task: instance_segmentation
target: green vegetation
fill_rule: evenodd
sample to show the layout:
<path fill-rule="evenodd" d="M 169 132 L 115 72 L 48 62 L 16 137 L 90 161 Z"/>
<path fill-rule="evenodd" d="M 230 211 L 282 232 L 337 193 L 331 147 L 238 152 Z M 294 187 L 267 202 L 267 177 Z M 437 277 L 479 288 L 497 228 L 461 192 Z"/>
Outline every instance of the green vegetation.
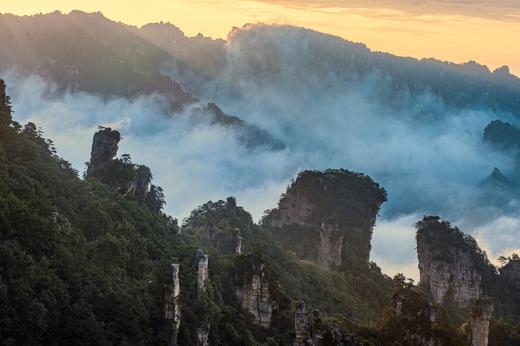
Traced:
<path fill-rule="evenodd" d="M 263 226 L 271 232 L 274 238 L 282 244 L 284 248 L 293 250 L 299 257 L 317 262 L 321 239 L 321 228 L 330 228 L 332 233 L 343 236 L 341 252 L 342 263 L 339 269 L 343 271 L 364 271 L 367 266 L 371 246 L 372 230 L 380 207 L 387 199 L 386 191 L 369 177 L 365 175 L 344 169 L 331 169 L 323 171 L 302 171 L 288 187 L 279 202 L 278 208 L 267 212 L 262 221 Z"/>
<path fill-rule="evenodd" d="M 493 302 L 496 316 L 500 318 L 518 318 L 520 314 L 518 309 L 518 305 L 514 303 L 515 292 L 516 288 L 511 286 L 499 275 L 496 267 L 492 265 L 484 251 L 480 249 L 475 239 L 469 235 L 462 232 L 456 227 L 452 227 L 448 221 L 442 220 L 438 217 L 430 216 L 417 223 L 417 242 L 419 247 L 423 244 L 429 248 L 421 251 L 430 251 L 433 260 L 443 261 L 449 263 L 454 263 L 458 252 L 463 253 L 469 257 L 475 271 L 481 275 L 482 281 L 481 285 L 484 295 L 490 297 Z M 468 310 L 460 311 L 452 305 L 449 312 L 454 321 L 459 321 L 467 316 Z"/>
<path fill-rule="evenodd" d="M 211 345 L 291 345 L 294 335 L 293 302 L 305 299 L 311 311 L 316 310 L 313 320 L 314 332 L 319 332 L 325 345 L 335 345 L 339 338 L 345 343 L 355 345 L 402 345 L 403 329 L 417 330 L 430 336 L 428 325 L 398 318 L 396 306 L 386 307 L 391 298 L 393 285 L 397 285 L 396 297 L 405 292 L 405 313 L 412 315 L 423 309 L 434 309 L 439 318 L 432 335 L 453 343 L 463 335 L 444 322 L 441 307 L 431 307 L 423 294 L 402 276 L 391 279 L 383 275 L 375 263 L 362 267 L 344 268 L 337 272 L 325 271 L 283 249 L 270 233 L 254 223 L 250 215 L 231 198 L 226 201 L 209 202 L 194 210 L 179 229 L 176 220 L 161 212 L 164 196 L 160 187 L 151 186 L 152 199 L 129 198 L 95 178 L 80 179 L 69 163 L 58 156 L 53 146 L 31 122 L 23 126 L 12 120 L 10 103 L 2 81 L 0 87 L 0 333 L 2 345 L 166 345 L 172 328 L 164 317 L 165 294 L 169 290 L 171 263 L 180 263 L 181 307 L 182 321 L 178 337 L 179 345 L 197 345 L 196 328 L 205 323 L 210 324 L 209 341 Z M 242 309 L 236 295 L 237 288 L 251 277 L 261 264 L 269 278 L 269 293 L 276 303 L 269 330 L 256 325 L 252 316 Z M 490 345 L 515 345 L 519 338 L 519 325 L 509 321 L 493 321 Z M 196 251 L 200 248 L 209 254 L 209 281 L 205 293 L 197 292 Z M 117 185 L 130 179 L 116 169 L 105 178 Z M 127 155 L 113 162 L 127 170 L 134 166 Z M 238 235 L 242 238 L 242 254 L 234 253 Z M 384 193 L 377 189 L 379 196 L 373 204 L 381 203 Z M 471 247 L 476 244 L 465 239 L 460 245 Z M 141 168 L 143 176 L 152 177 L 149 169 Z"/>

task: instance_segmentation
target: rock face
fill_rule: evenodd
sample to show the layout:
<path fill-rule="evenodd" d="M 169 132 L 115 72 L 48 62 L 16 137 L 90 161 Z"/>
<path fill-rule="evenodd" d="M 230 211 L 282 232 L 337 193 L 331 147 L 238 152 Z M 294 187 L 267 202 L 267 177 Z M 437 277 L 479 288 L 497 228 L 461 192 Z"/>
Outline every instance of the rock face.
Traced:
<path fill-rule="evenodd" d="M 197 252 L 197 291 L 200 298 L 206 291 L 207 281 L 209 276 L 208 267 L 208 255 L 204 253 L 200 248 Z M 197 338 L 199 346 L 208 346 L 208 341 L 210 329 L 210 321 L 201 321 L 200 325 L 196 329 Z"/>
<path fill-rule="evenodd" d="M 442 221 L 437 217 L 426 217 L 417 224 L 417 247 L 420 275 L 420 283 L 430 294 L 435 303 L 443 303 L 448 299 L 461 308 L 466 308 L 471 302 L 480 298 L 483 294 L 483 285 L 484 277 L 492 277 L 494 272 L 483 253 L 478 247 L 475 240 L 470 235 L 465 235 L 456 228 L 452 228 L 448 222 Z"/>
<path fill-rule="evenodd" d="M 323 268 L 332 269 L 341 265 L 368 264 L 371 246 L 372 231 L 380 206 L 386 199 L 386 192 L 368 176 L 342 169 L 322 171 L 305 171 L 300 173 L 279 201 L 278 208 L 271 210 L 264 218 L 262 222 L 263 227 L 272 233 L 274 238 L 281 242 L 284 247 L 296 252 L 300 257 L 313 261 Z"/>
<path fill-rule="evenodd" d="M 490 323 L 493 316 L 493 305 L 490 301 L 484 300 L 476 301 L 471 313 L 470 322 L 471 329 L 470 340 L 470 346 L 488 346 Z"/>
<path fill-rule="evenodd" d="M 484 132 L 484 141 L 491 145 L 497 149 L 502 150 L 520 151 L 520 129 L 510 123 L 498 120 L 494 120 L 485 127 Z"/>
<path fill-rule="evenodd" d="M 235 240 L 235 253 L 237 254 L 241 254 L 242 252 L 242 237 L 238 234 L 237 234 Z M 239 233 L 240 231 L 241 230 L 237 229 L 237 233 Z"/>
<path fill-rule="evenodd" d="M 110 128 L 102 128 L 94 134 L 92 146 L 90 162 L 87 171 L 87 176 L 91 177 L 100 178 L 102 177 L 102 173 L 115 157 L 117 154 L 119 141 L 121 140 L 121 136 L 119 132 Z"/>
<path fill-rule="evenodd" d="M 6 86 L 4 80 L 0 79 L 0 124 L 8 124 L 8 123 L 11 119 L 11 113 L 10 100 L 9 96 L 6 95 Z"/>
<path fill-rule="evenodd" d="M 121 140 L 121 136 L 119 132 L 110 128 L 101 127 L 99 131 L 94 134 L 91 154 L 91 158 L 87 170 L 87 176 L 95 178 L 117 191 L 123 196 L 138 199 L 146 203 L 152 211 L 159 213 L 165 203 L 162 188 L 151 185 L 152 177 L 151 171 L 147 166 L 134 164 L 130 160 L 129 155 L 122 155 L 122 159 L 116 159 L 118 148 L 118 144 Z"/>
<path fill-rule="evenodd" d="M 295 312 L 294 318 L 295 328 L 295 338 L 293 346 L 305 346 L 314 345 L 314 342 L 312 338 L 311 322 L 307 313 L 307 310 L 305 302 L 299 302 Z"/>
<path fill-rule="evenodd" d="M 203 253 L 203 252 L 200 248 L 197 252 L 197 285 L 198 293 L 201 294 L 205 292 L 206 290 L 206 284 L 209 276 L 208 269 L 208 255 Z"/>
<path fill-rule="evenodd" d="M 442 346 L 446 344 L 441 335 L 435 335 L 436 327 L 441 323 L 439 314 L 435 307 L 431 304 L 423 293 L 414 288 L 402 288 L 394 296 L 392 300 L 392 307 L 399 325 L 398 329 L 401 333 L 400 337 L 403 345 Z"/>
<path fill-rule="evenodd" d="M 506 282 L 514 289 L 520 291 L 520 259 L 511 259 L 508 263 L 503 266 L 500 270 L 501 277 L 503 277 Z"/>
<path fill-rule="evenodd" d="M 169 340 L 169 346 L 177 346 L 177 337 L 181 322 L 180 299 L 180 293 L 179 270 L 179 264 L 171 264 L 171 273 L 172 277 L 171 284 L 166 293 L 165 318 L 169 321 L 171 328 L 171 332 Z"/>
<path fill-rule="evenodd" d="M 209 337 L 209 327 L 210 329 L 209 323 L 205 323 L 202 327 L 198 327 L 196 330 L 197 337 L 198 341 L 197 345 L 200 346 L 205 346 L 209 345 L 208 339 Z"/>
<path fill-rule="evenodd" d="M 242 260 L 243 264 L 241 267 L 247 267 L 245 271 L 239 274 L 241 277 L 237 279 L 238 287 L 236 291 L 236 295 L 241 304 L 241 307 L 252 315 L 255 323 L 266 329 L 270 328 L 273 312 L 277 308 L 277 304 L 274 300 L 271 293 L 271 281 L 270 272 L 266 269 L 266 264 L 262 262 L 254 255 L 249 255 L 237 260 Z"/>

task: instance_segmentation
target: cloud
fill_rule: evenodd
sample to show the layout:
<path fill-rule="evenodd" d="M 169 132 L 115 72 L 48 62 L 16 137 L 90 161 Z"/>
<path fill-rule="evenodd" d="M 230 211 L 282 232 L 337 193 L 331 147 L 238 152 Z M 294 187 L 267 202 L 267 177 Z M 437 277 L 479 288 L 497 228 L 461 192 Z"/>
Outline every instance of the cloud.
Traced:
<path fill-rule="evenodd" d="M 170 118 L 165 117 L 162 97 L 156 95 L 144 96 L 129 100 L 118 98 L 104 100 L 94 95 L 83 93 L 66 94 L 62 97 L 50 98 L 53 87 L 38 77 L 21 78 L 13 73 L 4 74 L 13 103 L 15 120 L 23 123 L 32 121 L 42 128 L 45 136 L 53 139 L 61 156 L 72 163 L 81 173 L 84 169 L 84 162 L 89 160 L 92 137 L 99 125 L 110 126 L 119 130 L 124 138 L 120 143 L 119 154 L 130 153 L 134 162 L 148 165 L 153 170 L 154 182 L 165 189 L 168 212 L 182 219 L 197 206 L 211 199 L 216 200 L 232 195 L 247 202 L 248 208 L 257 216 L 261 215 L 266 205 L 275 205 L 281 191 L 288 181 L 287 166 L 290 161 L 287 151 L 268 152 L 264 150 L 250 151 L 239 143 L 233 130 L 203 122 L 200 118 L 194 122 L 189 109 Z"/>
<path fill-rule="evenodd" d="M 372 243 L 372 256 L 371 260 L 375 262 L 387 273 L 391 275 L 400 272 L 418 282 L 419 278 L 415 239 L 412 235 L 415 235 L 415 223 L 423 216 L 419 214 L 410 214 L 388 219 L 383 219 L 378 221 L 374 230 L 374 239 Z"/>
<path fill-rule="evenodd" d="M 447 106 L 440 97 L 427 92 L 416 94 L 403 87 L 395 92 L 393 81 L 378 71 L 364 75 L 354 73 L 345 57 L 357 52 L 341 39 L 301 29 L 279 26 L 253 26 L 233 32 L 226 45 L 227 64 L 207 81 L 196 80 L 173 69 L 169 72 L 204 99 L 216 101 L 225 111 L 268 130 L 287 144 L 287 148 L 281 151 L 249 150 L 239 143 L 233 130 L 192 118 L 192 109 L 165 118 L 163 100 L 157 94 L 128 100 L 119 98 L 106 100 L 84 93 L 65 94 L 61 97 L 49 97 L 53 86 L 36 77 L 23 78 L 7 73 L 8 92 L 12 95 L 16 121 L 33 121 L 42 127 L 46 136 L 54 140 L 61 155 L 81 171 L 90 154 L 91 138 L 98 125 L 113 126 L 123 134 L 120 153 L 131 153 L 134 162 L 146 164 L 152 169 L 155 183 L 164 187 L 167 200 L 167 211 L 182 219 L 195 207 L 209 200 L 217 200 L 232 195 L 257 219 L 268 209 L 275 207 L 279 196 L 297 172 L 306 169 L 346 168 L 368 174 L 387 189 L 390 198 L 383 208 L 375 230 L 372 257 L 391 276 L 398 271 L 417 279 L 414 224 L 425 214 L 437 214 L 475 235 L 495 254 L 507 251 L 518 240 L 514 201 L 508 206 L 492 205 L 479 186 L 495 166 L 508 173 L 513 166 L 510 159 L 488 149 L 482 142 L 482 130 L 489 121 L 508 116 L 483 109 L 478 110 Z"/>
<path fill-rule="evenodd" d="M 301 9 L 332 10 L 337 13 L 343 12 L 354 13 L 362 13 L 365 15 L 378 17 L 392 14 L 392 18 L 404 17 L 406 14 L 414 16 L 429 15 L 449 15 L 469 17 L 480 17 L 501 20 L 512 20 L 516 21 L 520 19 L 520 3 L 515 0 L 493 1 L 495 0 L 355 0 L 346 2 L 341 0 L 313 0 L 309 1 L 299 0 L 253 0 L 257 2 L 272 4 Z"/>
<path fill-rule="evenodd" d="M 389 77 L 378 71 L 362 74 L 352 67 L 348 58 L 363 49 L 339 39 L 307 30 L 284 26 L 251 25 L 232 33 L 226 45 L 228 66 L 205 83 L 193 85 L 189 76 L 178 74 L 175 69 L 170 71 L 174 78 L 179 78 L 199 94 L 214 100 L 231 114 L 238 114 L 249 122 L 268 129 L 287 144 L 290 152 L 291 168 L 320 169 L 343 167 L 368 174 L 387 189 L 390 198 L 383 208 L 375 230 L 373 257 L 389 273 L 400 267 L 408 276 L 417 277 L 414 231 L 414 224 L 424 215 L 439 215 L 475 235 L 476 226 L 488 230 L 492 221 L 509 214 L 515 210 L 515 200 L 509 205 L 494 205 L 481 184 L 495 166 L 512 175 L 512 159 L 492 151 L 482 142 L 482 130 L 491 120 L 504 117 L 515 123 L 519 122 L 506 114 L 498 114 L 490 110 L 455 107 L 445 104 L 443 99 L 428 92 L 416 93 L 399 84 L 401 89 L 395 90 L 395 85 Z M 492 232 L 486 232 L 484 238 L 486 242 L 494 244 L 496 252 L 504 251 L 506 245 Z"/>

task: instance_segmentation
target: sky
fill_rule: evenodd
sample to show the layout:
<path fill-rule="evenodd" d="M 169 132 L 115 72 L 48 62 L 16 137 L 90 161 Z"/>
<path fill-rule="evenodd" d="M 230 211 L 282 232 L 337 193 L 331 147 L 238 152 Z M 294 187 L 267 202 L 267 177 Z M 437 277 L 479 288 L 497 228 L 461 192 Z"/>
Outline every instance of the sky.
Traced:
<path fill-rule="evenodd" d="M 18 0 L 0 4 L 0 12 L 22 15 L 51 12 L 55 10 L 66 12 L 75 9 L 86 11 L 100 11 L 111 19 L 135 25 L 141 25 L 151 22 L 168 21 L 178 26 L 190 36 L 200 33 L 215 38 L 226 38 L 231 29 L 249 23 L 273 23 L 297 25 L 340 36 L 350 40 L 364 43 L 373 50 L 390 52 L 398 55 L 418 57 L 431 57 L 459 63 L 474 60 L 487 65 L 492 69 L 508 64 L 514 74 L 520 75 L 520 1 L 515 0 L 312 0 L 109 0 Z"/>

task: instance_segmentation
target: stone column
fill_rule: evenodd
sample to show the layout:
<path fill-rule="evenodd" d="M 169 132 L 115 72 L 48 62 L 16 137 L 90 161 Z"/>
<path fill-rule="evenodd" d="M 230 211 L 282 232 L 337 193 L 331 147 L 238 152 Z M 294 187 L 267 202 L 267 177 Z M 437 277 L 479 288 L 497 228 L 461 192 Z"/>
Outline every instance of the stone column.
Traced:
<path fill-rule="evenodd" d="M 206 283 L 208 279 L 209 274 L 208 271 L 208 255 L 203 253 L 203 252 L 200 248 L 197 252 L 197 285 L 198 293 L 201 294 L 205 292 L 206 288 Z"/>
<path fill-rule="evenodd" d="M 487 346 L 488 344 L 490 324 L 493 314 L 493 310 L 494 310 L 492 302 L 487 300 L 477 300 L 472 310 L 470 322 L 471 326 L 471 341 L 470 346 Z"/>
<path fill-rule="evenodd" d="M 235 253 L 237 254 L 241 254 L 242 252 L 242 237 L 240 235 L 236 235 L 235 242 Z"/>
<path fill-rule="evenodd" d="M 307 314 L 305 302 L 300 302 L 297 307 L 295 313 L 294 317 L 295 329 L 295 338 L 293 346 L 305 346 L 314 345 L 312 338 L 311 331 L 311 327 L 310 320 Z"/>
<path fill-rule="evenodd" d="M 168 320 L 171 327 L 171 333 L 169 339 L 169 346 L 177 346 L 177 337 L 181 322 L 180 299 L 180 289 L 179 272 L 180 264 L 172 264 L 171 267 L 172 281 L 166 292 L 165 317 Z"/>
<path fill-rule="evenodd" d="M 197 291 L 200 299 L 206 291 L 206 286 L 209 275 L 208 268 L 208 255 L 204 253 L 200 248 L 197 252 Z M 198 346 L 205 346 L 209 345 L 208 338 L 209 337 L 210 325 L 209 321 L 203 321 L 196 329 L 197 336 L 198 342 Z"/>

